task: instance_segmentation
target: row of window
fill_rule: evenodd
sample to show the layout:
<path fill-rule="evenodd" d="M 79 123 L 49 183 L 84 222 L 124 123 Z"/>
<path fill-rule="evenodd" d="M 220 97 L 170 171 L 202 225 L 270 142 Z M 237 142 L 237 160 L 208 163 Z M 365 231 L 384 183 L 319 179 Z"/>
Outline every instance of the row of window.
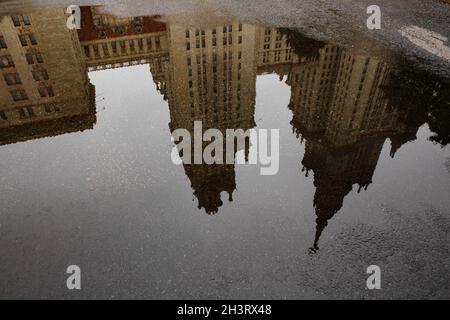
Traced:
<path fill-rule="evenodd" d="M 46 86 L 44 87 L 39 87 L 38 90 L 40 97 L 54 97 L 54 92 L 52 86 Z"/>
<path fill-rule="evenodd" d="M 13 85 L 22 84 L 22 83 L 21 79 L 18 73 L 7 73 L 9 74 L 4 74 L 4 77 L 5 81 L 9 86 Z"/>
<path fill-rule="evenodd" d="M 10 91 L 10 93 L 12 98 L 15 102 L 20 101 L 28 100 L 29 99 L 27 94 L 25 90 L 23 89 L 16 89 L 18 90 L 14 90 Z M 52 86 L 46 86 L 42 87 L 39 87 L 38 90 L 40 97 L 52 97 L 54 96 L 54 92 Z"/>
<path fill-rule="evenodd" d="M 36 60 L 37 63 L 42 63 L 44 62 L 44 58 L 42 53 L 38 52 L 39 53 L 33 53 L 30 52 L 26 53 L 26 59 L 29 65 L 30 64 L 34 64 Z"/>
<path fill-rule="evenodd" d="M 21 118 L 25 118 L 32 117 L 35 115 L 33 108 L 31 106 L 27 106 L 25 107 L 17 108 L 16 110 Z M 48 104 L 44 104 L 44 109 L 46 113 L 59 112 L 60 108 L 56 106 Z M 8 116 L 7 115 L 4 111 L 0 111 L 0 120 L 6 121 L 8 120 Z"/>
<path fill-rule="evenodd" d="M 22 47 L 24 47 L 28 46 L 28 39 L 31 46 L 32 45 L 37 45 L 37 40 L 33 32 L 29 34 L 20 34 L 18 35 L 20 43 L 21 43 Z"/>
<path fill-rule="evenodd" d="M 233 26 L 231 25 L 227 26 L 224 26 L 223 29 L 223 33 L 232 32 L 233 30 Z M 205 30 L 201 30 L 197 29 L 195 31 L 195 35 L 197 38 L 200 34 L 203 36 L 205 36 Z M 186 38 L 190 38 L 190 30 L 186 29 L 185 34 Z M 238 31 L 241 32 L 242 30 L 242 24 L 239 24 L 238 27 Z M 216 29 L 212 29 L 212 33 L 213 37 L 217 33 Z"/>
<path fill-rule="evenodd" d="M 275 49 L 280 49 L 282 47 L 282 43 L 281 42 L 277 42 L 276 44 L 275 42 Z M 264 43 L 263 49 L 265 50 L 269 50 L 271 46 L 270 47 L 270 43 L 266 43 L 265 45 Z"/>
<path fill-rule="evenodd" d="M 23 24 L 24 25 L 31 25 L 31 22 L 29 16 L 24 14 L 25 15 L 12 15 L 11 18 L 14 25 L 14 26 L 19 27 Z"/>
<path fill-rule="evenodd" d="M 22 84 L 22 80 L 17 72 L 13 73 L 10 73 L 4 74 L 4 77 L 6 84 L 10 86 L 15 85 Z M 44 68 L 43 70 L 33 70 L 32 73 L 33 79 L 36 81 L 45 80 L 49 80 L 49 77 L 47 72 Z"/>
<path fill-rule="evenodd" d="M 48 80 L 49 80 L 49 77 L 47 71 L 44 69 L 40 70 L 33 70 L 32 73 L 33 78 L 35 81 Z"/>
<path fill-rule="evenodd" d="M 206 41 L 203 37 L 203 39 L 196 39 L 195 44 L 196 49 L 202 48 L 206 48 Z M 225 35 L 223 38 L 223 46 L 232 45 L 233 43 L 233 37 L 230 33 L 227 38 Z M 217 46 L 217 38 L 213 36 L 211 43 L 213 48 Z M 188 40 L 186 43 L 186 50 L 190 50 L 191 48 L 191 44 Z M 238 44 L 242 44 L 242 36 L 238 36 Z"/>
<path fill-rule="evenodd" d="M 197 54 L 196 59 L 197 64 L 206 64 L 206 55 L 201 55 L 203 56 L 198 55 Z M 223 56 L 223 60 L 232 60 L 233 58 L 233 52 L 231 51 L 228 52 L 230 53 L 224 52 Z M 212 61 L 215 62 L 217 61 L 217 53 L 214 52 L 212 55 Z M 192 61 L 191 57 L 187 57 L 187 65 L 191 67 Z M 242 57 L 242 51 L 239 51 L 238 54 L 238 59 L 240 60 Z"/>
<path fill-rule="evenodd" d="M 35 62 L 39 63 L 43 63 L 44 62 L 44 58 L 42 53 L 38 52 L 37 53 L 27 52 L 25 56 L 28 64 L 34 64 Z M 3 55 L 5 56 L 0 56 L 0 68 L 14 67 L 15 65 L 13 59 L 11 55 Z"/>
<path fill-rule="evenodd" d="M 18 101 L 28 100 L 28 95 L 27 95 L 25 90 L 23 89 L 17 89 L 19 90 L 14 90 L 10 91 L 11 96 L 13 99 L 13 100 L 17 102 Z"/>
<path fill-rule="evenodd" d="M 114 41 L 110 42 L 111 50 L 109 48 L 108 43 L 94 44 L 90 47 L 89 45 L 84 46 L 85 55 L 88 57 L 92 56 L 91 52 L 91 48 L 95 57 L 100 57 L 100 45 L 103 52 L 103 55 L 107 57 L 111 55 L 118 55 L 118 47 L 120 47 L 121 53 L 127 53 L 127 41 L 128 43 L 129 50 L 132 54 L 137 51 L 144 51 L 144 41 L 145 41 L 149 50 L 152 50 L 153 46 L 153 42 L 156 49 L 161 49 L 161 41 L 160 36 L 155 36 L 154 39 L 150 36 L 146 38 L 141 38 L 135 39 Z"/>
<path fill-rule="evenodd" d="M 270 36 L 266 36 L 265 38 L 264 36 L 264 42 L 266 43 L 270 42 L 271 37 Z M 281 35 L 277 35 L 275 39 L 278 43 L 279 42 L 282 40 L 282 36 Z"/>

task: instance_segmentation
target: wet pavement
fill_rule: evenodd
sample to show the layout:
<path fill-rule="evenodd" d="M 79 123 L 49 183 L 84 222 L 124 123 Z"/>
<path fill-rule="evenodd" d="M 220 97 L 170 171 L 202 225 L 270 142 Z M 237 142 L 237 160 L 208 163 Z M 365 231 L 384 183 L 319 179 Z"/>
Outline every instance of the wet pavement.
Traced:
<path fill-rule="evenodd" d="M 219 5 L 213 1 L 135 2 L 132 7 L 123 1 L 97 7 L 100 2 L 80 2 L 82 23 L 80 30 L 68 30 L 64 0 L 50 6 L 47 1 L 2 2 L 0 29 L 0 98 L 0 247 L 0 299 L 20 298 L 107 299 L 303 299 L 307 298 L 428 299 L 450 298 L 450 147 L 450 90 L 448 48 L 448 5 L 435 0 L 380 5 L 387 27 L 372 33 L 365 27 L 365 1 L 332 4 L 326 1 L 285 1 L 246 6 L 244 2 L 227 1 Z M 194 121 L 201 121 L 209 129 L 279 129 L 279 170 L 276 175 L 261 176 L 259 164 L 174 164 L 171 158 L 175 145 L 171 133 L 178 128 L 192 130 Z M 66 289 L 66 267 L 78 264 L 82 273 L 82 291 Z M 381 267 L 381 290 L 368 290 L 366 268 L 372 264 Z M 248 159 L 254 152 L 253 143 L 235 152 Z"/>

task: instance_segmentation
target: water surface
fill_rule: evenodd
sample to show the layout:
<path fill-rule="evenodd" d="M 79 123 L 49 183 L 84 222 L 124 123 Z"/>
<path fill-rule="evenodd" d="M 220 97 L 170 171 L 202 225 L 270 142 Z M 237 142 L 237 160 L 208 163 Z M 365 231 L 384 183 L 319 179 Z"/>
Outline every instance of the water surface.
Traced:
<path fill-rule="evenodd" d="M 2 68 L 0 111 L 0 248 L 3 257 L 0 263 L 0 298 L 137 298 L 168 299 L 197 298 L 290 298 L 449 298 L 450 171 L 448 81 L 421 70 L 390 51 L 375 56 L 364 54 L 364 48 L 344 48 L 310 38 L 292 29 L 263 25 L 226 16 L 187 19 L 181 15 L 121 17 L 103 13 L 101 7 L 82 7 L 82 29 L 68 31 L 64 7 L 32 9 L 1 18 L 0 25 Z M 258 165 L 173 165 L 171 132 L 177 128 L 191 129 L 195 120 L 217 129 L 280 129 L 280 171 L 274 176 L 262 176 Z M 74 263 L 82 269 L 82 291 L 67 291 L 65 269 Z M 382 291 L 366 290 L 366 267 L 375 264 L 382 269 Z"/>

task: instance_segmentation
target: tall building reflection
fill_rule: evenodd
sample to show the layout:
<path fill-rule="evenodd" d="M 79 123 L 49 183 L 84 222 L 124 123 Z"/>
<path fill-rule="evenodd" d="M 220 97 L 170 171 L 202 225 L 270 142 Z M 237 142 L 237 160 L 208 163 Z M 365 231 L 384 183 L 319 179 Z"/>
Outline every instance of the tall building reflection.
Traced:
<path fill-rule="evenodd" d="M 0 80 L 0 144 L 6 144 L 56 134 L 56 132 L 70 132 L 92 128 L 96 120 L 95 113 L 95 95 L 93 86 L 90 84 L 85 70 L 86 68 L 77 34 L 66 27 L 67 18 L 63 9 L 49 8 L 28 14 L 16 15 L 2 18 L 0 22 L 0 68 L 2 76 Z"/>
<path fill-rule="evenodd" d="M 254 127 L 256 66 L 254 40 L 257 28 L 253 25 L 243 24 L 236 21 L 230 21 L 226 24 L 191 28 L 180 25 L 175 22 L 169 22 L 169 81 L 168 100 L 170 112 L 170 130 L 183 128 L 192 132 L 195 121 L 202 121 L 203 129 L 215 128 L 221 130 L 225 137 L 227 129 L 241 129 L 246 130 Z M 226 191 L 230 202 L 236 186 L 235 177 L 235 166 L 228 164 L 184 164 L 185 171 L 191 183 L 194 195 L 197 199 L 199 208 L 203 208 L 209 214 L 216 214 L 222 205 L 221 193 Z M 248 143 L 244 152 L 248 154 Z"/>
<path fill-rule="evenodd" d="M 80 31 L 67 30 L 65 9 L 54 8 L 6 17 L 0 21 L 0 66 L 2 74 L 0 81 L 0 144 L 9 143 L 92 128 L 95 122 L 95 92 L 87 77 L 89 71 L 125 67 L 138 64 L 148 64 L 157 89 L 168 103 L 170 114 L 169 128 L 193 130 L 194 121 L 202 121 L 203 128 L 232 129 L 247 130 L 256 126 L 254 121 L 257 74 L 275 73 L 291 87 L 291 98 L 288 106 L 293 115 L 291 123 L 293 131 L 305 146 L 302 171 L 307 175 L 313 174 L 315 187 L 314 206 L 317 217 L 316 233 L 312 250 L 317 250 L 320 236 L 330 220 L 342 207 L 345 198 L 356 184 L 359 191 L 367 189 L 370 184 L 385 140 L 390 139 L 392 157 L 403 144 L 414 139 L 422 120 L 409 121 L 411 114 L 390 98 L 391 71 L 383 61 L 309 39 L 291 30 L 273 28 L 232 20 L 214 23 L 206 22 L 188 26 L 174 17 L 164 21 L 158 16 L 121 18 L 101 13 L 97 7 L 81 7 L 82 23 Z M 183 164 L 199 208 L 210 214 L 217 213 L 222 204 L 221 195 L 224 191 L 231 202 L 236 185 L 235 165 L 199 165 Z M 242 151 L 248 156 L 248 143 Z"/>
<path fill-rule="evenodd" d="M 302 163 L 302 171 L 308 176 L 312 170 L 314 176 L 314 185 L 316 189 L 314 199 L 314 206 L 317 218 L 316 233 L 311 252 L 317 251 L 319 239 L 328 222 L 342 207 L 344 199 L 356 184 L 359 192 L 367 189 L 370 184 L 383 146 L 388 137 L 391 141 L 391 157 L 406 142 L 415 138 L 418 127 L 409 128 L 404 121 L 406 114 L 390 103 L 381 87 L 387 84 L 389 72 L 387 65 L 383 62 L 367 56 L 355 54 L 330 45 L 326 45 L 318 50 L 318 56 L 304 64 L 298 64 L 290 71 L 287 82 L 291 85 L 291 100 L 289 106 L 293 113 L 292 125 L 296 135 L 305 141 L 305 153 Z"/>

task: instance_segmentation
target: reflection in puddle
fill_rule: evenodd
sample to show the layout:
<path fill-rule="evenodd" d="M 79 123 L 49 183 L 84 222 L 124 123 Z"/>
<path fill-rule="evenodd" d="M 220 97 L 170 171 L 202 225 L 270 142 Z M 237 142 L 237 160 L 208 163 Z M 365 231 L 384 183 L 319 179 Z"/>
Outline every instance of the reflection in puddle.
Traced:
<path fill-rule="evenodd" d="M 148 64 L 158 90 L 168 102 L 170 113 L 170 129 L 185 128 L 192 130 L 195 120 L 201 120 L 206 128 L 233 129 L 249 129 L 255 127 L 255 115 L 256 78 L 259 74 L 276 73 L 291 87 L 291 97 L 289 107 L 293 115 L 291 123 L 295 134 L 301 141 L 306 140 L 302 171 L 308 176 L 312 170 L 316 189 L 314 200 L 317 217 L 316 249 L 320 235 L 330 219 L 340 210 L 345 196 L 351 191 L 354 184 L 359 185 L 359 191 L 366 190 L 371 183 L 382 147 L 388 137 L 391 142 L 391 158 L 405 142 L 413 140 L 420 125 L 427 121 L 426 116 L 417 123 L 408 123 L 408 112 L 391 102 L 385 88 L 389 85 L 390 67 L 383 61 L 310 39 L 288 29 L 278 29 L 230 20 L 225 25 L 189 27 L 178 24 L 175 18 L 164 23 L 160 16 L 122 18 L 99 13 L 95 7 L 81 7 L 82 27 L 77 31 L 69 31 L 66 26 L 67 16 L 62 8 L 48 9 L 3 18 L 1 24 L 1 65 L 3 77 L 0 115 L 1 145 L 93 128 L 96 121 L 94 88 L 89 82 L 87 72 L 143 64 Z M 198 202 L 198 207 L 210 214 L 217 213 L 222 204 L 220 193 L 226 191 L 231 202 L 236 186 L 234 165 L 192 165 L 184 164 L 184 168 Z M 248 158 L 249 144 L 244 152 Z M 433 91 L 434 97 L 442 93 Z"/>
<path fill-rule="evenodd" d="M 2 76 L 0 83 L 0 145 L 86 130 L 95 130 L 96 119 L 94 86 L 89 82 L 88 72 L 144 64 L 148 64 L 157 89 L 167 102 L 170 112 L 170 131 L 180 128 L 192 129 L 195 120 L 202 120 L 204 128 L 233 129 L 250 129 L 255 127 L 256 80 L 259 74 L 275 73 L 290 87 L 291 95 L 288 107 L 292 112 L 292 132 L 305 147 L 305 153 L 298 170 L 314 178 L 314 206 L 317 217 L 315 239 L 311 252 L 317 251 L 320 237 L 331 218 L 341 210 L 345 198 L 356 184 L 362 193 L 373 183 L 374 174 L 385 140 L 390 139 L 390 155 L 392 159 L 405 143 L 415 140 L 418 128 L 427 122 L 434 135 L 431 139 L 445 146 L 449 140 L 448 94 L 442 81 L 407 71 L 396 59 L 389 64 L 382 60 L 307 38 L 289 29 L 279 29 L 232 20 L 219 25 L 185 26 L 174 18 L 148 17 L 129 17 L 121 18 L 99 13 L 95 7 L 81 7 L 82 27 L 77 31 L 67 30 L 65 11 L 60 8 L 46 9 L 25 14 L 2 17 L 0 24 L 0 64 Z M 221 193 L 226 192 L 230 202 L 236 189 L 235 165 L 185 165 L 184 169 L 200 209 L 209 214 L 216 214 L 222 206 Z M 246 143 L 243 153 L 248 157 L 250 145 Z"/>

